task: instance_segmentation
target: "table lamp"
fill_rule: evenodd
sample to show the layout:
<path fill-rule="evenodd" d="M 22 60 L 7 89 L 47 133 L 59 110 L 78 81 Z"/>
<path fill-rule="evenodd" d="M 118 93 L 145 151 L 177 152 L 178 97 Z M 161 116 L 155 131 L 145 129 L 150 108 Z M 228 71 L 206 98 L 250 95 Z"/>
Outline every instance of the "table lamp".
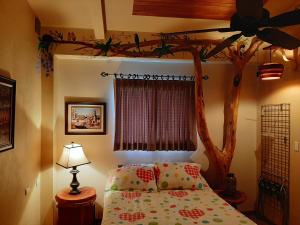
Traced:
<path fill-rule="evenodd" d="M 80 193 L 80 191 L 78 188 L 80 184 L 78 181 L 76 176 L 79 171 L 78 169 L 77 171 L 77 166 L 80 166 L 85 164 L 89 164 L 90 162 L 86 157 L 83 150 L 82 146 L 79 144 L 73 143 L 64 146 L 63 151 L 59 160 L 57 164 L 67 169 L 72 168 L 73 169 L 69 172 L 74 176 L 70 185 L 71 189 L 69 193 L 70 194 L 75 195 Z"/>

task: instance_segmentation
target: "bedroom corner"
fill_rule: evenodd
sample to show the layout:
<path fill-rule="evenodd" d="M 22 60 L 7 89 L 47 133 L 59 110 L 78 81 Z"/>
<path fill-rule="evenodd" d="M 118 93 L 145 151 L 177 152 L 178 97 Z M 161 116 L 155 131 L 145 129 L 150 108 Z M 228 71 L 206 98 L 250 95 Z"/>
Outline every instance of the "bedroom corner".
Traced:
<path fill-rule="evenodd" d="M 254 225 L 300 225 L 300 178 L 300 131 L 297 126 L 300 121 L 300 80 L 299 76 L 300 18 L 300 0 L 275 1 L 271 0 L 198 0 L 183 4 L 181 0 L 75 0 L 71 2 L 67 0 L 0 0 L 0 205 L 0 225 L 189 225 L 193 224 Z"/>

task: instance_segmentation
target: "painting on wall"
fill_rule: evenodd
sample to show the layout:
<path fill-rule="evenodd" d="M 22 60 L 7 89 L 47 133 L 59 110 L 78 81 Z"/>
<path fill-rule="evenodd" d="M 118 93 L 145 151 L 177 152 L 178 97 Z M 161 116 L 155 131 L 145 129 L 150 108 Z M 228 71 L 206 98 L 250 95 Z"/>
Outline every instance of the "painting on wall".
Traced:
<path fill-rule="evenodd" d="M 70 102 L 65 103 L 65 134 L 72 135 L 106 135 L 106 103 L 92 103 Z"/>
<path fill-rule="evenodd" d="M 0 152 L 4 151 L 15 148 L 14 147 L 14 134 L 15 114 L 15 105 L 16 85 L 16 81 L 2 76 L 0 76 Z"/>

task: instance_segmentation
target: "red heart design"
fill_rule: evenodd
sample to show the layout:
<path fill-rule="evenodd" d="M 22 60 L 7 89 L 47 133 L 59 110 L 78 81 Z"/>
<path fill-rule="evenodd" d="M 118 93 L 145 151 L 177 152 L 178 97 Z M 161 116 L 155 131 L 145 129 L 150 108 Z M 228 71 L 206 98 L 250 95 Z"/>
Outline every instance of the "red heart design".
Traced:
<path fill-rule="evenodd" d="M 131 200 L 135 198 L 137 198 L 141 196 L 141 193 L 139 192 L 123 192 L 122 195 L 123 197 Z"/>
<path fill-rule="evenodd" d="M 195 179 L 199 177 L 200 175 L 200 168 L 197 166 L 185 165 L 184 169 L 186 173 Z"/>
<path fill-rule="evenodd" d="M 202 210 L 198 209 L 194 209 L 192 210 L 179 210 L 179 214 L 184 217 L 192 218 L 193 219 L 197 219 L 204 215 L 204 212 Z"/>
<path fill-rule="evenodd" d="M 152 180 L 154 180 L 154 174 L 153 170 L 147 170 L 142 168 L 138 168 L 140 169 L 137 169 L 136 173 L 137 177 L 138 177 L 142 180 L 147 183 L 148 182 Z"/>
<path fill-rule="evenodd" d="M 145 214 L 141 212 L 137 212 L 132 214 L 128 213 L 123 213 L 119 215 L 119 217 L 121 220 L 125 220 L 130 222 L 134 222 L 138 220 L 144 219 L 145 218 Z"/>
<path fill-rule="evenodd" d="M 188 195 L 189 194 L 185 191 L 169 191 L 168 194 L 169 194 L 176 197 L 183 197 Z"/>

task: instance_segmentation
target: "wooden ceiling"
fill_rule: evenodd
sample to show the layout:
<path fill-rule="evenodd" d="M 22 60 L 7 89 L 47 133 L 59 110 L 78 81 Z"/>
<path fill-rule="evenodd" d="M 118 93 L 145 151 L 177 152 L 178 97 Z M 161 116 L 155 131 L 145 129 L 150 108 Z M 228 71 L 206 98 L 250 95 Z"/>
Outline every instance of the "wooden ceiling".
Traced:
<path fill-rule="evenodd" d="M 235 0 L 190 0 L 186 1 L 182 0 L 134 0 L 133 11 L 133 15 L 151 16 L 168 17 L 185 18 L 206 19 L 225 20 L 229 20 L 236 10 Z"/>

